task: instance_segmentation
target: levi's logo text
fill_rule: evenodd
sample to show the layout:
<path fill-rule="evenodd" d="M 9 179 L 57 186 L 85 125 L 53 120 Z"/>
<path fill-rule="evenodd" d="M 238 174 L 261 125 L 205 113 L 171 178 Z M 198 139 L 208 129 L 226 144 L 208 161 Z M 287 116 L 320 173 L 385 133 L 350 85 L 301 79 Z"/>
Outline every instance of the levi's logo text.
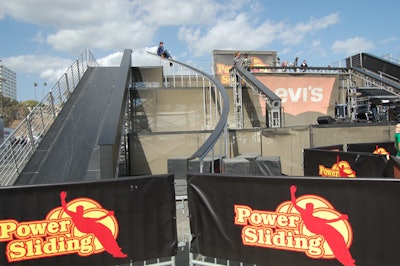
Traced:
<path fill-rule="evenodd" d="M 44 220 L 21 222 L 12 219 L 6 220 L 0 220 L 0 242 L 7 242 L 6 252 L 6 256 L 9 262 L 14 262 L 70 254 L 77 254 L 80 256 L 88 256 L 106 251 L 114 257 L 119 258 L 128 257 L 121 250 L 116 241 L 118 233 L 118 224 L 113 212 L 106 210 L 95 200 L 88 198 L 79 198 L 66 202 L 67 193 L 64 191 L 60 193 L 61 207 L 53 208 L 47 215 Z"/>
<path fill-rule="evenodd" d="M 353 233 L 347 215 L 339 213 L 330 202 L 320 196 L 314 195 L 304 195 L 296 198 L 297 186 L 291 186 L 290 189 L 291 200 L 283 202 L 277 207 L 275 211 L 255 210 L 246 205 L 234 205 L 235 214 L 234 221 L 235 225 L 243 226 L 241 236 L 243 245 L 305 253 L 309 258 L 316 259 L 336 259 L 345 266 L 351 266 L 355 265 L 355 260 L 353 259 L 349 250 L 353 240 Z"/>
<path fill-rule="evenodd" d="M 351 168 L 350 164 L 346 161 L 340 160 L 340 156 L 337 156 L 337 162 L 333 165 L 331 167 L 327 167 L 323 165 L 319 165 L 319 176 L 326 177 L 356 177 L 356 172 Z"/>

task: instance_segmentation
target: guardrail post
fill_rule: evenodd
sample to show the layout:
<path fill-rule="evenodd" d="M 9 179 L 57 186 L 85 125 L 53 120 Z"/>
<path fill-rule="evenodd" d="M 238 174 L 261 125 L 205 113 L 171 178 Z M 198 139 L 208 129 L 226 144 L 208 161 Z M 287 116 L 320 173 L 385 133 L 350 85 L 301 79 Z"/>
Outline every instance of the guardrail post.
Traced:
<path fill-rule="evenodd" d="M 65 76 L 66 88 L 68 93 L 68 97 L 66 98 L 69 98 L 69 96 L 71 93 L 69 87 L 68 76 L 66 72 L 64 75 Z"/>
<path fill-rule="evenodd" d="M 41 103 L 40 108 L 40 114 L 42 126 L 42 131 L 44 135 L 45 132 L 45 124 L 43 116 L 43 108 Z"/>
<path fill-rule="evenodd" d="M 56 114 L 54 102 L 54 98 L 52 94 L 52 90 L 49 91 L 49 96 L 50 100 L 51 108 L 54 120 L 56 118 Z"/>
<path fill-rule="evenodd" d="M 11 142 L 9 146 L 10 150 L 11 158 L 12 156 L 12 161 L 15 167 L 15 171 L 18 175 L 19 174 L 18 163 L 17 158 L 16 158 L 14 149 L 15 145 L 14 147 L 15 144 Z"/>
<path fill-rule="evenodd" d="M 71 65 L 70 69 L 71 69 L 72 84 L 73 82 L 72 86 L 73 84 L 72 90 L 74 90 L 76 86 L 75 83 L 74 69 L 74 65 L 75 64 Z"/>
<path fill-rule="evenodd" d="M 31 116 L 29 113 L 26 120 L 27 126 L 28 134 L 30 142 L 30 144 L 32 148 L 33 152 L 35 150 L 35 146 L 33 134 L 32 130 L 31 121 L 30 122 L 31 118 Z"/>
<path fill-rule="evenodd" d="M 60 82 L 58 81 L 57 83 L 58 93 L 59 94 L 58 97 L 61 105 L 63 102 L 62 95 L 60 86 Z"/>
<path fill-rule="evenodd" d="M 79 64 L 79 60 L 76 60 L 77 69 L 78 73 L 78 82 L 81 78 L 80 69 Z"/>

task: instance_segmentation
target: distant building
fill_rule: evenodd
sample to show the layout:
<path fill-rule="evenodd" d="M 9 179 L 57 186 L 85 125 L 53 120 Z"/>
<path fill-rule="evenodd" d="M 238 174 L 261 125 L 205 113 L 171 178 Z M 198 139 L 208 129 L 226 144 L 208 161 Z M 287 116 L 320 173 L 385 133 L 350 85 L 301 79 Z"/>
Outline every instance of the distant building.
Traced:
<path fill-rule="evenodd" d="M 0 60 L 0 94 L 1 92 L 4 97 L 7 97 L 14 100 L 17 100 L 17 92 L 16 77 L 16 73 L 2 64 Z"/>

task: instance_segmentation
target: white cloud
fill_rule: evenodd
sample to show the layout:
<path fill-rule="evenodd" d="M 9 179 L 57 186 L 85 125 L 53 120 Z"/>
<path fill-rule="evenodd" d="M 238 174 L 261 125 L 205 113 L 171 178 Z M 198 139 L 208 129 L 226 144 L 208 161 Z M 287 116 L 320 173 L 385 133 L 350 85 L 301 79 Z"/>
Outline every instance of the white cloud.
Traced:
<path fill-rule="evenodd" d="M 283 43 L 286 47 L 301 43 L 315 32 L 333 25 L 339 21 L 339 12 L 320 18 L 313 18 L 293 25 L 287 22 L 275 21 L 268 19 L 260 20 L 265 3 L 259 1 L 241 0 L 218 1 L 212 0 L 176 0 L 172 1 L 160 0 L 149 1 L 145 0 L 99 0 L 88 2 L 79 0 L 61 1 L 37 0 L 33 6 L 30 0 L 20 0 L 4 2 L 4 12 L 14 18 L 45 27 L 47 32 L 38 32 L 32 40 L 39 42 L 45 40 L 54 50 L 77 54 L 84 48 L 114 52 L 126 48 L 140 49 L 154 42 L 154 36 L 162 31 L 164 26 L 180 26 L 179 39 L 185 42 L 192 54 L 198 56 L 209 54 L 216 49 L 232 49 L 255 50 L 277 43 Z"/>
<path fill-rule="evenodd" d="M 46 91 L 54 84 L 59 80 L 66 71 L 72 64 L 73 60 L 41 54 L 39 55 L 23 55 L 12 57 L 4 58 L 4 64 L 11 69 L 17 73 L 17 83 L 19 87 L 18 93 L 19 95 L 22 91 L 24 95 L 29 94 L 34 82 L 39 83 L 40 79 L 48 84 Z M 25 100 L 29 98 L 34 100 L 33 95 L 26 98 L 24 97 L 22 98 Z M 19 81 L 21 77 L 25 77 L 22 83 Z M 45 88 L 41 88 L 42 94 Z M 38 96 L 40 97 L 40 93 Z"/>
<path fill-rule="evenodd" d="M 45 39 L 50 46 L 56 50 L 76 54 L 85 48 L 94 49 L 111 50 L 122 49 L 128 47 L 137 47 L 150 42 L 158 28 L 156 23 L 149 23 L 149 19 L 146 19 L 146 14 L 139 14 L 134 7 L 137 1 L 117 0 L 110 1 L 106 0 L 100 0 L 88 2 L 79 0 L 65 1 L 36 0 L 34 5 L 28 0 L 20 0 L 18 1 L 7 1 L 4 5 L 4 12 L 15 19 L 42 26 L 46 29 L 46 33 L 40 32 L 32 39 L 39 42 Z"/>
<path fill-rule="evenodd" d="M 212 24 L 215 20 L 218 12 L 225 7 L 211 0 L 195 0 L 191 1 L 181 0 L 170 1 L 160 0 L 149 1 L 145 0 L 137 0 L 133 1 L 125 0 L 98 0 L 89 2 L 78 0 L 61 1 L 37 0 L 32 5 L 31 0 L 20 0 L 16 1 L 8 1 L 2 4 L 4 8 L 4 13 L 15 19 L 42 26 L 48 30 L 46 34 L 40 32 L 31 40 L 41 41 L 45 39 L 50 46 L 56 50 L 75 54 L 86 48 L 108 50 L 118 50 L 129 47 L 140 48 L 152 42 L 154 35 L 162 26 L 181 25 L 197 25 Z"/>
<path fill-rule="evenodd" d="M 203 30 L 199 27 L 182 27 L 179 33 L 179 38 L 188 44 L 195 55 L 199 56 L 210 52 L 215 49 L 225 49 L 256 50 L 262 47 L 268 46 L 275 42 L 281 42 L 287 46 L 292 46 L 304 42 L 316 32 L 336 24 L 339 20 L 339 13 L 335 13 L 318 19 L 311 18 L 308 22 L 302 22 L 292 25 L 289 23 L 266 20 L 259 24 L 255 25 L 254 19 L 251 13 L 244 12 L 237 14 L 234 18 L 228 19 L 226 18 L 218 20 L 214 25 L 210 26 L 207 30 Z"/>
<path fill-rule="evenodd" d="M 362 37 L 355 37 L 346 40 L 340 41 L 335 41 L 331 48 L 334 53 L 338 54 L 342 53 L 346 55 L 347 56 L 351 56 L 358 53 L 363 52 L 365 52 L 373 48 L 374 48 L 374 43 Z"/>
<path fill-rule="evenodd" d="M 185 0 L 176 0 L 172 1 L 160 0 L 154 0 L 150 1 L 146 0 L 141 0 L 137 1 L 134 1 L 135 5 L 134 8 L 136 9 L 135 14 L 140 18 L 153 25 L 178 25 L 187 24 L 191 25 L 196 24 L 210 24 L 214 22 L 218 12 L 227 7 L 210 0 L 193 0 L 189 1 Z"/>
<path fill-rule="evenodd" d="M 61 30 L 54 34 L 48 36 L 47 41 L 55 50 L 64 51 L 73 51 L 75 53 L 85 48 L 105 50 L 121 50 L 127 48 L 141 47 L 143 44 L 151 42 L 153 35 L 153 31 L 142 30 L 147 28 L 139 22 L 126 25 L 122 31 L 119 23 L 111 23 L 100 25 L 96 27 L 86 27 L 78 30 L 70 29 Z"/>
<path fill-rule="evenodd" d="M 124 20 L 128 16 L 131 5 L 129 1 L 123 0 L 115 0 L 111 1 L 103 0 L 98 0 L 89 2 L 78 0 L 61 1 L 41 0 L 35 0 L 34 4 L 29 0 L 21 0 L 17 1 L 7 1 L 4 5 L 5 12 L 14 18 L 34 24 L 56 29 L 79 28 L 92 25 L 92 26 L 100 24 L 105 21 L 119 20 L 120 21 Z"/>
<path fill-rule="evenodd" d="M 286 45 L 293 45 L 298 44 L 302 42 L 311 36 L 318 31 L 325 29 L 329 27 L 338 23 L 339 21 L 339 13 L 335 13 L 330 15 L 317 19 L 312 18 L 306 22 L 300 22 L 295 25 L 286 24 L 284 28 L 279 35 L 279 40 L 283 42 Z"/>
<path fill-rule="evenodd" d="M 115 52 L 105 57 L 96 59 L 100 66 L 118 66 L 120 65 L 123 53 L 121 52 Z"/>
<path fill-rule="evenodd" d="M 266 21 L 258 26 L 251 25 L 251 19 L 248 14 L 242 13 L 230 20 L 221 19 L 214 25 L 206 30 L 203 31 L 199 28 L 182 27 L 179 33 L 179 38 L 187 42 L 194 54 L 198 56 L 209 53 L 215 49 L 227 49 L 225 50 L 236 49 L 246 50 L 255 49 L 267 45 L 273 41 L 277 36 L 283 25 L 280 23 L 276 24 Z"/>
<path fill-rule="evenodd" d="M 394 37 L 389 37 L 380 41 L 380 45 L 381 43 L 382 45 L 390 43 L 395 42 L 398 40 L 398 37 L 396 37 L 392 36 Z"/>
<path fill-rule="evenodd" d="M 34 37 L 30 39 L 32 40 L 31 41 L 41 44 L 45 43 L 45 39 L 43 35 L 43 31 L 38 31 Z"/>
<path fill-rule="evenodd" d="M 46 55 L 40 54 L 42 55 L 21 55 L 19 56 L 6 58 L 3 60 L 9 68 L 17 72 L 30 73 L 42 73 L 50 69 L 64 69 L 64 73 L 68 67 L 72 64 L 72 60 L 63 58 Z"/>

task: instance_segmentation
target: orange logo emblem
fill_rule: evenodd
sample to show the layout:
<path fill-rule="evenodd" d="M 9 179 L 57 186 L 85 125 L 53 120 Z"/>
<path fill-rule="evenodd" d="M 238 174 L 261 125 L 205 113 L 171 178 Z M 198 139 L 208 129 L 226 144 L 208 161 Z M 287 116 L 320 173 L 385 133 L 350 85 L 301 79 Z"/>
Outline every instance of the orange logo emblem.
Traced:
<path fill-rule="evenodd" d="M 78 198 L 66 203 L 67 192 L 60 192 L 61 207 L 54 208 L 49 212 L 44 220 L 21 222 L 14 220 L 0 220 L 0 242 L 4 242 L 8 241 L 6 255 L 9 262 L 28 260 L 70 254 L 77 254 L 80 256 L 88 256 L 106 251 L 114 257 L 119 258 L 128 257 L 121 250 L 116 241 L 118 233 L 118 224 L 113 212 L 104 209 L 99 203 L 92 199 L 86 198 Z"/>
<path fill-rule="evenodd" d="M 234 205 L 235 215 L 234 224 L 243 226 L 242 233 L 242 242 L 244 245 L 300 252 L 304 252 L 309 257 L 315 259 L 336 259 L 344 265 L 349 266 L 355 265 L 349 250 L 353 240 L 353 233 L 347 215 L 339 213 L 330 202 L 323 198 L 315 195 L 306 195 L 296 198 L 295 194 L 297 189 L 294 185 L 290 188 L 291 200 L 284 202 L 277 207 L 275 211 L 266 211 L 254 210 L 250 207 L 245 205 Z"/>
<path fill-rule="evenodd" d="M 356 177 L 356 172 L 351 168 L 350 164 L 346 161 L 340 161 L 339 156 L 337 156 L 337 162 L 330 168 L 327 167 L 323 165 L 319 165 L 319 176 L 328 177 Z"/>

